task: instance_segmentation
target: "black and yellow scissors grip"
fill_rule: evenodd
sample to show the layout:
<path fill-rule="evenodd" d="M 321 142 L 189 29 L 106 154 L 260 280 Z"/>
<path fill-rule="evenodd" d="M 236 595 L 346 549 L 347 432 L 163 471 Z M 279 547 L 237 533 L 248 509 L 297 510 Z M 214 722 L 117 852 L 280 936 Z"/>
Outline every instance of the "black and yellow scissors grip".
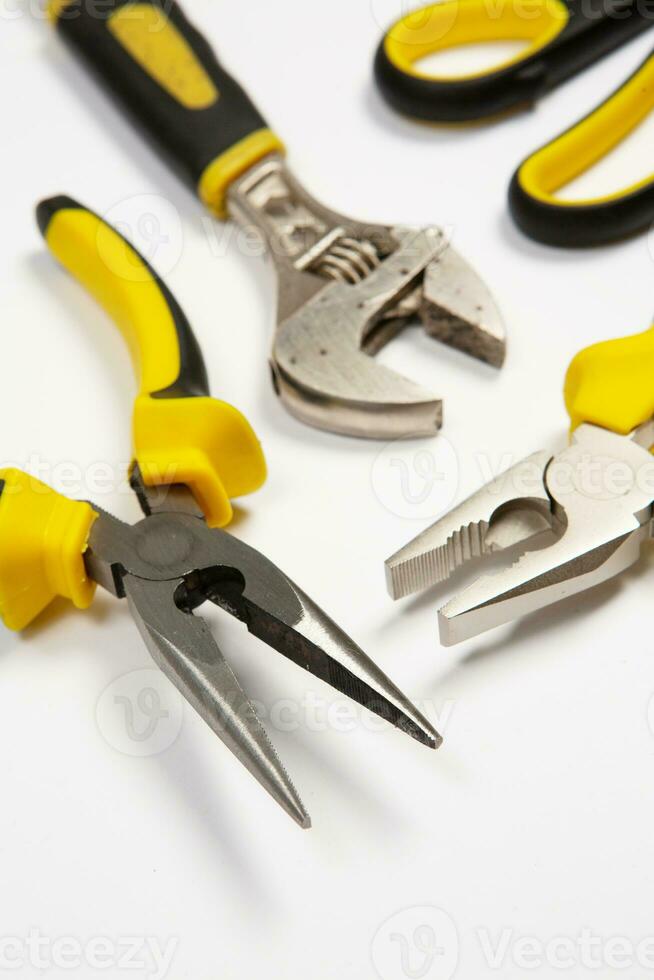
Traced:
<path fill-rule="evenodd" d="M 579 122 L 528 157 L 516 171 L 510 187 L 509 200 L 512 216 L 520 228 L 532 238 L 550 245 L 577 247 L 591 246 L 631 235 L 651 225 L 654 220 L 654 172 L 637 182 L 605 196 L 579 200 L 562 199 L 556 192 L 591 168 L 637 128 L 654 108 L 654 53 L 616 92 Z"/>
<path fill-rule="evenodd" d="M 226 213 L 226 193 L 231 183 L 268 153 L 284 151 L 281 143 L 243 90 L 221 66 L 211 48 L 172 0 L 50 0 L 49 12 L 61 37 L 69 44 L 213 213 L 223 218 Z"/>
<path fill-rule="evenodd" d="M 140 387 L 133 413 L 134 462 L 147 486 L 188 485 L 211 526 L 224 526 L 232 517 L 231 499 L 257 490 L 265 480 L 266 468 L 261 446 L 249 423 L 235 407 L 211 397 L 203 358 L 189 323 L 171 293 L 146 261 L 125 238 L 93 212 L 67 197 L 58 196 L 42 202 L 37 209 L 37 221 L 51 251 L 66 269 L 97 299 L 124 333 L 140 373 Z"/>
<path fill-rule="evenodd" d="M 534 102 L 545 93 L 653 25 L 654 21 L 646 5 L 630 0 L 510 0 L 506 3 L 492 4 L 485 0 L 445 0 L 407 13 L 390 27 L 379 46 L 375 61 L 375 77 L 383 96 L 398 111 L 408 116 L 432 122 L 455 123 L 485 119 Z M 423 70 L 419 63 L 424 57 L 462 46 L 496 41 L 523 41 L 524 46 L 520 53 L 489 69 L 460 76 L 441 76 Z"/>

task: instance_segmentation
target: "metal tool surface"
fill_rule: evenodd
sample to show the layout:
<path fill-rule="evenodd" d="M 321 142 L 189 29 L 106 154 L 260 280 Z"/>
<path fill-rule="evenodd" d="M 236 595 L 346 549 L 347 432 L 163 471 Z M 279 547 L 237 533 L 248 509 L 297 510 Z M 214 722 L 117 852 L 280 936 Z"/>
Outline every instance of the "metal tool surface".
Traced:
<path fill-rule="evenodd" d="M 596 345 L 580 353 L 571 364 L 566 381 L 566 400 L 574 428 L 570 446 L 556 454 L 545 450 L 531 455 L 486 485 L 386 560 L 387 585 L 396 600 L 446 580 L 469 560 L 520 547 L 522 553 L 511 566 L 481 577 L 445 604 L 439 611 L 440 642 L 449 646 L 584 590 L 615 576 L 638 560 L 642 544 L 652 536 L 654 505 L 654 458 L 649 450 L 654 444 L 654 395 L 650 380 L 654 361 L 654 328 L 641 335 Z"/>
<path fill-rule="evenodd" d="M 454 251 L 444 230 L 431 226 L 421 229 L 363 223 L 329 210 L 310 196 L 283 161 L 283 146 L 245 93 L 218 62 L 209 45 L 174 2 L 146 0 L 135 5 L 128 0 L 69 0 L 51 5 L 58 32 L 216 217 L 233 217 L 249 231 L 256 229 L 264 238 L 278 273 L 278 316 L 270 361 L 275 389 L 287 409 L 304 423 L 338 433 L 369 438 L 423 437 L 437 432 L 443 419 L 440 397 L 375 361 L 372 355 L 412 321 L 420 321 L 430 336 L 499 368 L 504 359 L 506 342 L 503 322 L 490 292 L 474 270 Z"/>

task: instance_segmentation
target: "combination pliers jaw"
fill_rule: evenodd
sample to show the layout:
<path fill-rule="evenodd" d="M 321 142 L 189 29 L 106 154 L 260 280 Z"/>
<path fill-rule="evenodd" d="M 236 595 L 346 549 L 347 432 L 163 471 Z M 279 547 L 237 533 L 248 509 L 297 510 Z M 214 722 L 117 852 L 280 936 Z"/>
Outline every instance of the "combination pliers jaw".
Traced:
<path fill-rule="evenodd" d="M 17 470 L 0 470 L 0 614 L 10 628 L 23 629 L 57 594 L 69 597 L 80 609 L 90 605 L 96 584 L 127 602 L 141 634 L 156 663 L 213 730 L 280 805 L 303 828 L 311 821 L 241 684 L 197 610 L 208 600 L 242 621 L 248 631 L 321 680 L 432 749 L 440 745 L 440 735 L 365 653 L 296 585 L 266 557 L 220 528 L 231 518 L 230 497 L 257 490 L 265 477 L 265 464 L 258 440 L 242 415 L 233 407 L 209 397 L 202 355 L 189 326 L 174 298 L 141 256 L 110 226 L 68 197 L 42 202 L 37 213 L 46 241 L 57 258 L 90 289 L 113 314 L 141 357 L 141 389 L 134 412 L 134 461 L 130 479 L 146 517 L 132 527 L 91 504 L 70 501 Z"/>
<path fill-rule="evenodd" d="M 447 580 L 455 570 L 474 559 L 507 551 L 514 564 L 480 578 L 439 609 L 440 638 L 444 645 L 455 644 L 610 579 L 638 561 L 642 544 L 652 536 L 654 505 L 654 458 L 649 450 L 654 444 L 651 396 L 641 395 L 633 367 L 638 360 L 640 373 L 654 362 L 654 330 L 633 338 L 601 344 L 581 352 L 569 368 L 565 397 L 575 426 L 570 446 L 557 454 L 545 451 L 533 454 L 493 480 L 386 560 L 387 586 L 392 597 L 398 599 Z M 604 424 L 596 424 L 582 419 L 593 418 Z"/>

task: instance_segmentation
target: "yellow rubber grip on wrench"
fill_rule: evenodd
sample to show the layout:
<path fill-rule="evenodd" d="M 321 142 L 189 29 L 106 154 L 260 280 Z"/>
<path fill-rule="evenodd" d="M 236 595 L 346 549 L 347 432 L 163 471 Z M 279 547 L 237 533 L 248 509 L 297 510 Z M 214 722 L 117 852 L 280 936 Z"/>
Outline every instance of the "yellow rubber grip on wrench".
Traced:
<path fill-rule="evenodd" d="M 140 390 L 135 403 L 133 418 L 134 457 L 147 486 L 182 484 L 189 486 L 211 526 L 225 526 L 233 515 L 231 499 L 257 490 L 266 478 L 266 466 L 261 446 L 249 423 L 235 407 L 210 397 L 201 353 L 180 307 L 149 265 L 123 237 L 97 215 L 68 198 L 54 198 L 39 206 L 39 220 L 47 245 L 68 271 L 81 282 L 106 310 L 124 333 L 140 373 Z"/>
<path fill-rule="evenodd" d="M 87 577 L 83 558 L 91 528 L 97 516 L 88 503 L 73 501 L 57 493 L 45 484 L 17 469 L 0 469 L 0 615 L 6 626 L 13 630 L 21 630 L 31 622 L 58 596 L 69 599 L 80 609 L 88 608 L 94 596 L 95 583 Z"/>
<path fill-rule="evenodd" d="M 564 387 L 565 402 L 573 429 L 584 423 L 595 424 L 619 434 L 627 434 L 654 416 L 654 326 L 642 333 L 593 345 L 581 351 L 572 361 L 567 372 Z"/>

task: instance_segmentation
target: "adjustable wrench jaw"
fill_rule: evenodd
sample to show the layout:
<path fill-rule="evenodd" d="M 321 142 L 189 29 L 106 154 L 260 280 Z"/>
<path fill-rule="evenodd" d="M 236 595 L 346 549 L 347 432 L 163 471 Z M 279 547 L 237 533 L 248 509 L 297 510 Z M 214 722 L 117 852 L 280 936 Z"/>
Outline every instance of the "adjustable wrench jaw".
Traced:
<path fill-rule="evenodd" d="M 272 365 L 278 391 L 291 413 L 310 425 L 348 435 L 381 438 L 434 435 L 440 427 L 442 418 L 442 401 L 428 391 L 373 360 L 366 351 L 379 348 L 404 326 L 408 317 L 389 318 L 384 316 L 404 297 L 410 300 L 430 263 L 438 258 L 446 248 L 441 232 L 435 230 L 392 229 L 397 248 L 363 279 L 356 283 L 339 281 L 323 282 L 320 291 L 279 323 L 273 346 Z"/>
<path fill-rule="evenodd" d="M 444 232 L 434 226 L 423 229 L 364 224 L 325 208 L 308 194 L 278 156 L 270 156 L 247 172 L 229 190 L 229 210 L 242 225 L 257 227 L 267 243 L 278 272 L 278 324 L 270 358 L 276 391 L 292 415 L 315 427 L 359 437 L 386 438 L 425 436 L 437 433 L 442 421 L 442 402 L 436 395 L 377 363 L 370 357 L 416 318 L 431 336 L 498 367 L 504 359 L 505 339 L 501 317 L 486 286 L 450 245 Z"/>

